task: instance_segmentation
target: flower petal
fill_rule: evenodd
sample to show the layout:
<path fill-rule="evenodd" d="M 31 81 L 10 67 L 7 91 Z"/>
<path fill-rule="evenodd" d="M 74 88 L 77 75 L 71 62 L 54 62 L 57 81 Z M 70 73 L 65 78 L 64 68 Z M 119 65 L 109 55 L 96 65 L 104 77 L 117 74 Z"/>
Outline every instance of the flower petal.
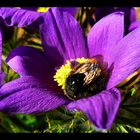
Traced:
<path fill-rule="evenodd" d="M 82 30 L 80 26 L 73 16 L 66 12 L 61 12 L 63 11 L 58 8 L 50 8 L 45 17 L 45 22 L 40 28 L 40 32 L 43 46 L 47 57 L 55 67 L 60 67 L 66 60 L 75 58 L 80 57 L 86 57 L 87 55 L 87 50 L 85 42 L 85 38 L 84 38 Z"/>
<path fill-rule="evenodd" d="M 62 95 L 58 93 L 54 93 L 45 88 L 45 87 L 43 88 L 35 81 L 31 78 L 24 77 L 8 83 L 1 87 L 0 92 L 0 111 L 12 114 L 17 113 L 26 113 L 24 114 L 36 113 L 45 112 L 56 108 L 69 102 L 69 101 L 65 99 Z"/>
<path fill-rule="evenodd" d="M 96 20 L 97 21 L 103 17 L 111 13 L 116 11 L 120 11 L 124 12 L 124 20 L 125 34 L 128 34 L 129 29 L 128 29 L 131 23 L 135 21 L 136 21 L 136 11 L 134 7 L 117 7 L 119 8 L 111 7 L 97 7 L 95 12 Z"/>
<path fill-rule="evenodd" d="M 116 52 L 111 54 L 115 54 L 114 55 L 115 60 L 114 58 L 113 62 L 114 61 L 112 73 L 109 79 L 108 86 L 107 84 L 107 89 L 111 88 L 115 86 L 121 82 L 136 70 L 139 68 L 140 68 L 140 28 L 137 28 L 131 32 L 120 41 L 117 46 L 114 47 L 114 52 Z"/>
<path fill-rule="evenodd" d="M 1 26 L 4 26 L 2 21 L 5 21 L 3 22 L 7 25 L 5 26 L 13 26 L 24 27 L 30 25 L 34 22 L 35 22 L 36 20 L 39 25 L 39 22 L 41 22 L 41 19 L 39 21 L 39 17 L 40 19 L 41 17 L 41 14 L 37 12 L 29 11 L 21 9 L 13 8 L 0 8 L 0 14 L 1 22 Z M 0 68 L 1 66 L 1 58 L 2 56 L 1 57 L 2 49 L 2 37 L 1 32 L 2 32 L 0 28 Z M 37 24 L 34 24 L 35 27 Z M 37 20 L 38 18 L 38 21 Z"/>
<path fill-rule="evenodd" d="M 37 11 L 38 7 L 21 7 L 21 9 L 29 10 L 33 11 Z"/>
<path fill-rule="evenodd" d="M 135 21 L 136 21 L 136 11 L 134 7 L 120 7 L 115 9 L 117 10 L 115 11 L 120 11 L 124 12 L 124 23 L 125 31 L 125 35 L 128 34 L 130 24 Z"/>
<path fill-rule="evenodd" d="M 114 8 L 112 7 L 97 7 L 95 11 L 96 22 L 97 21 L 98 21 L 105 16 L 114 12 Z"/>
<path fill-rule="evenodd" d="M 6 60 L 7 64 L 16 72 L 22 76 L 31 75 L 44 76 L 46 75 L 46 71 L 51 72 L 53 70 L 49 65 L 43 52 L 38 49 L 32 47 L 24 46 L 20 46 L 20 47 L 13 49 L 8 56 Z"/>
<path fill-rule="evenodd" d="M 61 8 L 63 12 L 65 11 L 69 13 L 73 16 L 75 16 L 77 13 L 78 11 L 79 13 L 80 7 L 64 7 L 62 8 Z"/>
<path fill-rule="evenodd" d="M 113 88 L 107 91 L 103 91 L 100 93 L 94 96 L 90 97 L 86 99 L 83 99 L 72 102 L 66 106 L 67 109 L 72 111 L 73 110 L 80 110 L 84 112 L 88 118 L 97 128 L 104 129 L 109 129 L 111 126 L 118 110 L 119 104 L 120 106 L 121 96 L 119 90 L 115 89 L 117 88 Z"/>
<path fill-rule="evenodd" d="M 21 9 L 13 8 L 0 8 L 0 16 L 4 21 L 7 26 L 12 26 L 23 27 L 27 26 L 31 24 L 35 21 L 40 17 L 41 13 L 36 12 L 32 11 L 25 10 Z"/>
<path fill-rule="evenodd" d="M 45 83 L 42 82 L 34 77 L 30 76 L 24 76 L 26 77 L 22 77 L 12 81 L 4 84 L 0 89 L 0 98 L 1 100 L 2 96 L 6 96 L 6 95 L 21 91 L 22 90 L 30 88 L 38 87 L 36 88 L 42 88 L 46 87 Z"/>
<path fill-rule="evenodd" d="M 0 87 L 4 82 L 5 74 L 1 71 L 2 63 L 2 28 L 0 26 Z"/>
<path fill-rule="evenodd" d="M 54 73 L 55 75 L 55 70 L 51 67 L 47 61 L 47 60 L 43 52 L 38 49 L 31 47 L 23 46 L 21 46 L 17 48 L 13 49 L 6 60 L 7 64 L 16 72 L 22 76 L 33 76 L 45 82 L 48 87 L 53 86 L 53 87 L 56 86 L 56 82 L 54 82 L 53 77 Z"/>
<path fill-rule="evenodd" d="M 129 27 L 129 31 L 131 31 L 139 27 L 140 27 L 140 21 L 135 21 L 134 23 L 133 21 Z"/>
<path fill-rule="evenodd" d="M 135 7 L 131 7 L 130 16 L 130 21 L 131 23 L 136 21 L 137 17 L 137 15 Z"/>
<path fill-rule="evenodd" d="M 63 7 L 59 9 L 63 10 L 61 11 L 65 11 L 69 13 L 73 16 L 75 16 L 80 9 L 80 7 Z M 21 7 L 21 9 L 29 10 L 33 11 L 37 11 L 39 7 Z M 47 7 L 46 6 L 46 8 L 47 8 Z"/>
<path fill-rule="evenodd" d="M 0 26 L 0 71 L 1 73 L 2 61 L 2 29 Z M 0 25 L 1 26 L 1 23 Z"/>
<path fill-rule="evenodd" d="M 0 86 L 4 84 L 4 82 L 5 74 L 2 72 L 0 72 Z"/>
<path fill-rule="evenodd" d="M 121 38 L 122 40 L 124 29 L 123 31 L 124 26 L 123 21 L 124 23 L 124 16 L 122 12 L 116 12 L 114 13 L 109 15 L 103 18 L 94 25 L 91 30 L 88 34 L 88 45 L 90 57 L 96 56 L 97 55 L 101 55 L 103 56 L 105 61 L 108 62 L 108 66 L 110 66 L 112 62 L 112 58 L 111 53 L 112 52 L 114 47 L 118 42 Z"/>

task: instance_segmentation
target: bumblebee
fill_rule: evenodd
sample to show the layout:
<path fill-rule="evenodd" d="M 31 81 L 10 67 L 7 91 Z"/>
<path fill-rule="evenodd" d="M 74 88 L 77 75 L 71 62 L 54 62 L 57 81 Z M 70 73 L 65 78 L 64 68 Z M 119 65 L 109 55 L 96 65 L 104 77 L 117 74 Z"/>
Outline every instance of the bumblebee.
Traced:
<path fill-rule="evenodd" d="M 96 94 L 103 90 L 105 87 L 106 80 L 106 76 L 104 71 L 100 66 L 96 59 L 87 59 L 89 60 L 84 63 L 75 63 L 70 74 L 66 80 L 66 83 L 64 93 L 69 99 L 74 100 L 91 96 Z"/>

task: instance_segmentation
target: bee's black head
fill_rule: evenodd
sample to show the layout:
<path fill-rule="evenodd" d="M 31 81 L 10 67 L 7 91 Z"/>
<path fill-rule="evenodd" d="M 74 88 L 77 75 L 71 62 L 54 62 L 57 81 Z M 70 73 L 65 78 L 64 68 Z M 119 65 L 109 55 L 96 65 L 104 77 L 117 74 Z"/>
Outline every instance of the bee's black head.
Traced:
<path fill-rule="evenodd" d="M 81 94 L 84 82 L 85 75 L 83 74 L 77 73 L 79 74 L 73 74 L 68 77 L 66 81 L 66 88 L 65 89 L 69 97 L 73 98 L 74 96 L 78 96 L 80 92 Z"/>

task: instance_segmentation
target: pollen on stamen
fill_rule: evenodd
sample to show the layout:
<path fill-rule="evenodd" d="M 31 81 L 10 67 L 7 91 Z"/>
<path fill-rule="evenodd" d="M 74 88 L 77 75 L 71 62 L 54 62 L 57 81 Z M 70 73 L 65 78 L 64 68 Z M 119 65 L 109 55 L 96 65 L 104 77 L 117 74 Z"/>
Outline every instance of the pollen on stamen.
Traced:
<path fill-rule="evenodd" d="M 70 74 L 72 70 L 72 67 L 71 62 L 74 61 L 75 61 L 81 64 L 86 62 L 88 59 L 85 59 L 83 56 L 82 58 L 72 59 L 66 61 L 66 64 L 61 66 L 60 69 L 59 68 L 54 76 L 53 75 L 54 81 L 56 81 L 58 84 L 59 87 L 60 85 L 63 90 L 65 89 L 66 81 L 66 80 Z"/>
<path fill-rule="evenodd" d="M 37 12 L 43 12 L 44 13 L 48 11 L 49 7 L 39 7 L 37 10 Z"/>

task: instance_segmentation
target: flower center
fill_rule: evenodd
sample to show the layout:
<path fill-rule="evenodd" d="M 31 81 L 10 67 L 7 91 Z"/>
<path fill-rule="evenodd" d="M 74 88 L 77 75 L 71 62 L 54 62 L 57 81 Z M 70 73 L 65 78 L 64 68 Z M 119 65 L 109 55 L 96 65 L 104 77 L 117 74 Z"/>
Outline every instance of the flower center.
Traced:
<path fill-rule="evenodd" d="M 106 72 L 101 67 L 98 62 L 95 58 L 88 59 L 82 58 L 78 58 L 74 60 L 73 59 L 69 60 L 67 60 L 65 65 L 62 65 L 60 69 L 58 69 L 54 77 L 54 81 L 57 81 L 58 85 L 58 86 L 62 86 L 62 88 L 64 91 L 64 93 L 69 99 L 74 100 L 87 97 L 94 95 L 98 93 L 104 89 L 106 85 L 107 75 L 106 77 Z"/>

